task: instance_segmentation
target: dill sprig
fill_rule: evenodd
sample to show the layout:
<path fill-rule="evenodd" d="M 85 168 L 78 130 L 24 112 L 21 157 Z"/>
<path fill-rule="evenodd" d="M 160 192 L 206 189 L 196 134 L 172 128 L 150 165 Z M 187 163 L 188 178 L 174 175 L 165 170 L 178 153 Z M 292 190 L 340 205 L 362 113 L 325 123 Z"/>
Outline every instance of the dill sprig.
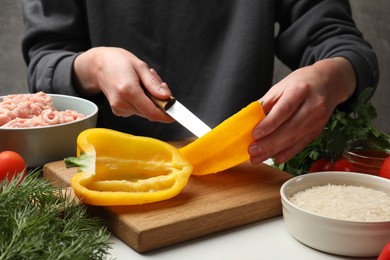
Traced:
<path fill-rule="evenodd" d="M 5 180 L 0 183 L 0 260 L 19 259 L 107 259 L 109 246 L 109 233 L 98 218 L 89 217 L 86 207 L 60 188 L 51 186 L 48 182 L 41 178 L 39 171 L 31 171 L 22 181 L 19 176 L 9 182 Z"/>

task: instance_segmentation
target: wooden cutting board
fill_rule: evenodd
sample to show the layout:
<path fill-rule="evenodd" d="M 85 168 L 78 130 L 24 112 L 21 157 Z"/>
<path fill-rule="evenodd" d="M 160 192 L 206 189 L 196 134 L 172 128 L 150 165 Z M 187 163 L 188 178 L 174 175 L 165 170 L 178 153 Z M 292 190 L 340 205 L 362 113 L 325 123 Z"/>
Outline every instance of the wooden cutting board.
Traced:
<path fill-rule="evenodd" d="M 191 176 L 187 185 L 179 195 L 169 200 L 148 204 L 133 206 L 91 207 L 93 212 L 100 215 L 105 220 L 109 230 L 129 246 L 139 252 L 144 252 L 181 242 L 220 231 L 276 216 L 281 215 L 282 210 L 279 190 L 282 184 L 293 176 L 263 163 L 255 166 L 248 162 L 221 173 L 202 176 Z M 68 187 L 72 176 L 77 172 L 76 168 L 67 169 L 63 161 L 56 161 L 45 165 L 43 169 L 43 177 L 57 186 Z"/>

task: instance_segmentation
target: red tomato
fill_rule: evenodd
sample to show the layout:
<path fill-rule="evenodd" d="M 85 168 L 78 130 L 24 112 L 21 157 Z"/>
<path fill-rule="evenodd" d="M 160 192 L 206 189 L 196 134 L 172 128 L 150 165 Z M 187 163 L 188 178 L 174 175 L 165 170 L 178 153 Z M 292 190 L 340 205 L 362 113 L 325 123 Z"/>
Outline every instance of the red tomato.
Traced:
<path fill-rule="evenodd" d="M 332 165 L 330 161 L 329 161 L 324 158 L 322 158 L 314 162 L 309 171 L 309 172 L 313 172 L 328 171 L 331 169 L 331 165 Z"/>
<path fill-rule="evenodd" d="M 390 179 L 390 155 L 382 164 L 380 169 L 379 172 L 379 176 Z"/>
<path fill-rule="evenodd" d="M 24 160 L 18 153 L 11 151 L 3 151 L 5 152 L 0 152 L 0 182 L 4 180 L 8 174 L 8 180 L 11 180 L 15 174 L 23 174 L 23 178 L 25 176 L 26 172 L 26 164 Z"/>
<path fill-rule="evenodd" d="M 355 171 L 353 166 L 352 163 L 344 159 L 339 159 L 334 162 L 331 168 L 332 168 L 332 171 L 344 171 L 351 172 Z"/>
<path fill-rule="evenodd" d="M 384 247 L 381 252 L 377 260 L 389 260 L 390 258 L 390 242 L 388 242 Z"/>
<path fill-rule="evenodd" d="M 350 172 L 355 171 L 353 165 L 348 161 L 344 159 L 339 159 L 333 162 L 333 163 L 323 158 L 320 159 L 314 162 L 309 171 L 310 172 L 332 171 L 346 171 Z"/>

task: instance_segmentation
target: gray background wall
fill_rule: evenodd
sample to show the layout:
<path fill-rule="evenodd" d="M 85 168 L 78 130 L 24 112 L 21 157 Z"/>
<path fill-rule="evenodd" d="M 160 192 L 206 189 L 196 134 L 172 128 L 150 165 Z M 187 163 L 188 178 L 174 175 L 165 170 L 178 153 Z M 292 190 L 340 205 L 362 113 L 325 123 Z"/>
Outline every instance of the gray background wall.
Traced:
<path fill-rule="evenodd" d="M 390 134 L 390 120 L 389 116 L 390 106 L 390 17 L 389 13 L 390 9 L 390 0 L 350 0 L 353 10 L 355 21 L 367 40 L 371 43 L 378 56 L 380 66 L 381 76 L 378 88 L 372 100 L 372 101 L 378 112 L 378 116 L 374 123 L 380 129 Z M 12 93 L 19 93 L 28 92 L 26 80 L 26 68 L 21 54 L 20 43 L 23 24 L 21 14 L 20 1 L 14 0 L 0 0 L 0 5 L 2 10 L 0 18 L 0 95 L 4 95 Z M 288 69 L 281 64 L 280 62 L 276 61 L 275 74 L 275 82 L 289 73 Z"/>

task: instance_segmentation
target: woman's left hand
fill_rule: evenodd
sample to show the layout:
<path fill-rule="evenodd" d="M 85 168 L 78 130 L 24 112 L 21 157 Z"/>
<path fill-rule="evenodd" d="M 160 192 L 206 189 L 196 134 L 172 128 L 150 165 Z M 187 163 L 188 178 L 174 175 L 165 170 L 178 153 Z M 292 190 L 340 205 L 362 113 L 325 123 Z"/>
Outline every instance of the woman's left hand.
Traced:
<path fill-rule="evenodd" d="M 281 163 L 287 161 L 299 152 L 320 134 L 337 105 L 347 100 L 354 93 L 356 86 L 356 77 L 351 64 L 345 58 L 337 57 L 319 61 L 312 65 L 298 69 L 276 84 L 260 99 L 263 103 L 263 109 L 267 115 L 254 129 L 252 133 L 254 141 L 248 148 L 251 162 L 255 164 L 260 163 L 269 158 L 274 157 L 277 163 Z"/>

